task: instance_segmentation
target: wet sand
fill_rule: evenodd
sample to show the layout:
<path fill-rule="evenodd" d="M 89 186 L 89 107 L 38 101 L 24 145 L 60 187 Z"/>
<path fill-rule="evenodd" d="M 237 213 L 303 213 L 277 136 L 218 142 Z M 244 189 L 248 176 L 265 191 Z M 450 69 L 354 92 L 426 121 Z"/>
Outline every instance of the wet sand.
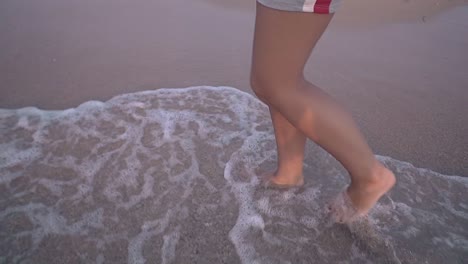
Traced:
<path fill-rule="evenodd" d="M 347 227 L 328 222 L 324 207 L 350 180 L 339 163 L 314 144 L 308 144 L 304 172 L 307 176 L 304 188 L 282 191 L 261 189 L 256 176 L 275 167 L 276 156 L 273 133 L 266 106 L 254 98 L 235 89 L 251 93 L 248 82 L 255 2 L 244 0 L 151 1 L 95 0 L 71 1 L 46 0 L 42 1 L 8 0 L 0 2 L 0 108 L 16 109 L 28 106 L 60 110 L 81 105 L 76 109 L 49 112 L 31 108 L 14 111 L 0 109 L 0 263 L 255 263 L 313 263 L 318 260 L 328 263 L 462 263 L 468 255 L 467 237 L 468 206 L 465 199 L 468 188 L 468 89 L 467 62 L 468 26 L 466 1 L 347 1 L 318 45 L 306 69 L 306 76 L 345 104 L 353 113 L 381 161 L 397 174 L 398 184 L 371 212 L 370 219 Z"/>
<path fill-rule="evenodd" d="M 465 198 L 468 188 L 468 178 L 444 175 L 384 156 L 376 157 L 395 173 L 398 181 L 395 187 L 382 198 L 366 219 L 361 219 L 349 225 L 335 224 L 325 208 L 347 184 L 349 177 L 336 160 L 320 148 L 311 144 L 305 155 L 305 186 L 284 190 L 266 189 L 260 186 L 260 175 L 276 167 L 276 144 L 267 106 L 252 96 L 235 88 L 203 86 L 179 89 L 163 89 L 120 95 L 106 102 L 89 101 L 76 108 L 63 111 L 41 111 L 32 107 L 19 110 L 0 110 L 0 259 L 0 263 L 239 263 L 247 264 L 314 263 L 428 263 L 465 263 L 468 246 L 468 205 Z"/>
<path fill-rule="evenodd" d="M 0 81 L 1 85 L 0 108 L 18 108 L 28 106 L 36 106 L 42 109 L 62 109 L 74 107 L 88 100 L 107 100 L 118 94 L 168 87 L 175 88 L 202 85 L 226 85 L 250 92 L 248 80 L 255 5 L 255 1 L 216 1 L 212 0 L 182 1 L 68 1 L 49 0 L 41 1 L 8 0 L 0 2 Z M 346 1 L 317 47 L 308 64 L 306 76 L 343 102 L 352 111 L 376 153 L 389 156 L 446 174 L 468 175 L 468 88 L 466 45 L 468 41 L 467 1 Z"/>

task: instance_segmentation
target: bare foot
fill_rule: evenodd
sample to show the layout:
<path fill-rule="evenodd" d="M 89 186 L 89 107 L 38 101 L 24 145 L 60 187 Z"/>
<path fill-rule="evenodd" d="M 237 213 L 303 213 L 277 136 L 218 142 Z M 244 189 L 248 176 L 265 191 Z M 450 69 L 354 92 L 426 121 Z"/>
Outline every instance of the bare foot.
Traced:
<path fill-rule="evenodd" d="M 370 209 L 374 206 L 381 197 L 393 187 L 396 181 L 394 174 L 379 162 L 378 161 L 373 173 L 375 174 L 369 178 L 375 179 L 370 181 L 357 183 L 353 183 L 345 190 L 339 194 L 329 207 L 331 211 L 332 216 L 336 222 L 344 223 L 351 222 L 366 215 Z"/>
<path fill-rule="evenodd" d="M 294 174 L 282 174 L 278 173 L 278 171 L 273 172 L 275 173 L 270 172 L 263 175 L 262 176 L 262 185 L 265 187 L 277 187 L 284 188 L 299 187 L 304 185 L 304 179 L 303 174 L 298 175 Z"/>

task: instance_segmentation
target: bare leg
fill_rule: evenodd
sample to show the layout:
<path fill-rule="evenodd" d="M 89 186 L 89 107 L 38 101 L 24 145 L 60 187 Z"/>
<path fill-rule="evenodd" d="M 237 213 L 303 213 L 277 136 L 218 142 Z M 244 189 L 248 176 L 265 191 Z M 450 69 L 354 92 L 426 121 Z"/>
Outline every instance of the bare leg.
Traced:
<path fill-rule="evenodd" d="M 276 171 L 268 172 L 264 180 L 271 182 L 276 185 L 285 186 L 300 186 L 304 184 L 303 169 L 303 165 L 306 137 L 301 131 L 293 126 L 290 122 L 285 119 L 283 115 L 272 107 L 269 106 L 270 113 L 274 129 L 278 155 L 277 166 Z M 259 99 L 268 105 L 268 101 L 267 101 L 259 95 Z"/>
<path fill-rule="evenodd" d="M 306 137 L 301 131 L 297 129 L 282 116 L 280 112 L 271 107 L 270 108 L 270 112 L 274 128 L 278 154 L 277 169 L 276 171 L 269 180 L 278 185 L 285 185 L 300 186 L 304 184 L 303 172 L 303 165 Z"/>
<path fill-rule="evenodd" d="M 287 128 L 285 120 L 334 156 L 348 171 L 351 177 L 351 184 L 347 191 L 350 199 L 357 212 L 364 214 L 376 203 L 378 199 L 394 185 L 395 179 L 393 173 L 378 162 L 349 114 L 329 96 L 322 90 L 304 79 L 303 74 L 303 68 L 312 50 L 333 16 L 310 13 L 287 12 L 271 9 L 257 3 L 257 11 L 252 62 L 251 85 L 256 94 L 281 116 L 275 126 Z M 300 133 L 293 133 L 291 126 L 286 134 L 297 136 L 289 141 L 300 142 Z M 339 219 L 345 221 L 348 219 Z"/>

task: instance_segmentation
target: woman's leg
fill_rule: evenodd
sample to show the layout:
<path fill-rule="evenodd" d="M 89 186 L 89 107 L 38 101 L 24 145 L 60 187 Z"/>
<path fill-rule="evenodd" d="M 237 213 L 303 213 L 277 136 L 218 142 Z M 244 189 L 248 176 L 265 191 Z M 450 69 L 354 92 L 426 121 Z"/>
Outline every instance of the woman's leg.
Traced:
<path fill-rule="evenodd" d="M 272 182 L 273 184 L 283 186 L 300 186 L 304 184 L 303 171 L 304 149 L 305 151 L 306 136 L 285 119 L 283 115 L 272 107 L 269 107 L 272 121 L 275 133 L 275 137 L 277 145 L 278 155 L 277 170 L 272 175 L 268 175 L 268 180 Z"/>
<path fill-rule="evenodd" d="M 360 213 L 365 213 L 376 203 L 378 199 L 394 185 L 395 179 L 392 173 L 376 160 L 372 152 L 349 114 L 327 94 L 322 90 L 304 79 L 303 70 L 313 48 L 330 22 L 332 15 L 281 11 L 265 7 L 257 2 L 257 9 L 253 50 L 251 78 L 251 85 L 255 93 L 273 109 L 272 113 L 275 129 L 275 136 L 280 137 L 276 142 L 301 142 L 301 132 L 333 155 L 349 172 L 351 179 L 351 184 L 347 191 L 353 205 Z M 303 157 L 303 148 L 293 148 L 298 152 L 292 155 L 298 157 Z M 287 164 L 288 159 L 278 154 L 280 167 L 283 162 Z M 287 138 L 280 135 L 295 135 Z M 279 132 L 278 128 L 283 128 L 283 133 Z M 277 175 L 279 180 L 281 175 Z"/>

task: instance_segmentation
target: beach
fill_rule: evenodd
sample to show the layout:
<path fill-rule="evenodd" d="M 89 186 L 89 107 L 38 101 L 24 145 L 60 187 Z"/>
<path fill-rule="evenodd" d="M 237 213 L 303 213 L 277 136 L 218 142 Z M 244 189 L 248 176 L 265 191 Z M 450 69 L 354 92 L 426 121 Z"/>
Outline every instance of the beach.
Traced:
<path fill-rule="evenodd" d="M 338 12 L 314 51 L 306 67 L 305 76 L 337 99 L 350 110 L 379 159 L 396 173 L 398 184 L 370 214 L 370 220 L 346 227 L 330 223 L 322 209 L 350 180 L 339 163 L 312 142 L 308 142 L 305 164 L 306 184 L 304 188 L 281 191 L 260 189 L 257 175 L 274 167 L 276 158 L 273 133 L 266 106 L 254 97 L 249 84 L 250 62 L 256 1 L 199 0 L 195 1 L 49 1 L 33 2 L 8 0 L 0 3 L 0 149 L 0 225 L 0 263 L 313 263 L 317 258 L 326 263 L 462 263 L 468 256 L 468 206 L 465 201 L 468 185 L 468 56 L 468 1 L 347 1 Z"/>
<path fill-rule="evenodd" d="M 162 88 L 179 88 L 200 85 L 226 85 L 251 93 L 249 77 L 255 6 L 254 1 L 194 1 L 187 3 L 181 1 L 161 2 L 141 1 L 133 3 L 126 1 L 101 2 L 83 1 L 70 3 L 49 0 L 36 3 L 21 1 L 6 1 L 2 3 L 0 31 L 2 35 L 0 64 L 2 69 L 0 108 L 14 108 L 36 106 L 42 109 L 62 109 L 74 107 L 88 100 L 107 100 L 116 95 L 129 92 Z M 406 2 L 372 1 L 347 1 L 337 14 L 310 59 L 306 71 L 306 77 L 346 104 L 357 120 L 375 152 L 448 174 L 468 175 L 468 123 L 467 114 L 468 88 L 466 41 L 466 1 L 410 1 Z M 364 5 L 370 7 L 362 15 L 361 10 Z"/>

